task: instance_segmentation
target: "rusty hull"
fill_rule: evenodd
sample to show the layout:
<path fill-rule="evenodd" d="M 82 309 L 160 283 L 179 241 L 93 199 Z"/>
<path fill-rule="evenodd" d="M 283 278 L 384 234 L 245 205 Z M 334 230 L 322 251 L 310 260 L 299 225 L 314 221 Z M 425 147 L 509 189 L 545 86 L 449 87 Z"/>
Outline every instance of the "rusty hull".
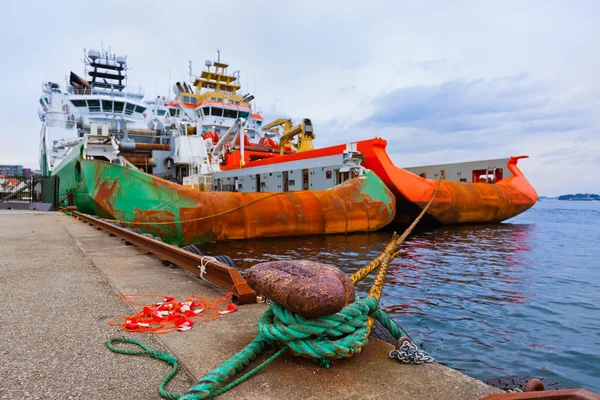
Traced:
<path fill-rule="evenodd" d="M 395 213 L 395 200 L 393 195 L 375 174 L 369 173 L 327 190 L 277 193 L 200 192 L 133 169 L 97 160 L 80 160 L 83 184 L 76 191 L 75 201 L 80 211 L 119 221 L 123 224 L 159 236 L 168 243 L 182 245 L 211 241 L 319 234 L 328 234 L 375 231 L 391 223 Z"/>

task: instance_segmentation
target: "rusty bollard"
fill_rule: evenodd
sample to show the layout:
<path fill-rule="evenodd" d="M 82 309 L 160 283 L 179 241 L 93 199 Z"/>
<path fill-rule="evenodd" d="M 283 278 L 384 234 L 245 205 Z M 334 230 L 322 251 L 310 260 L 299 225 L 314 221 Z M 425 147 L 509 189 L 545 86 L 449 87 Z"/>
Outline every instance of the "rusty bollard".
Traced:
<path fill-rule="evenodd" d="M 353 284 L 349 277 L 337 268 L 331 265 L 305 260 L 283 260 L 257 264 L 248 270 L 246 279 L 250 287 L 260 294 L 294 313 L 310 318 L 316 318 L 336 313 L 348 304 L 355 301 L 355 293 Z"/>
<path fill-rule="evenodd" d="M 529 380 L 526 384 L 523 390 L 523 392 L 527 392 L 544 391 L 545 389 L 543 382 L 538 379 L 534 378 L 534 379 Z"/>

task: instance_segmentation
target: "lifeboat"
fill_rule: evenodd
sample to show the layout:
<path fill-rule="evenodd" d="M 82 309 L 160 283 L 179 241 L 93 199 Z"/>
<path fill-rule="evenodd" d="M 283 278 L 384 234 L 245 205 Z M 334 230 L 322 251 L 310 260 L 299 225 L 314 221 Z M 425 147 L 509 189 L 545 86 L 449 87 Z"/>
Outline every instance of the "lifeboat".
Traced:
<path fill-rule="evenodd" d="M 312 235 L 375 231 L 389 224 L 395 216 L 395 200 L 393 195 L 374 173 L 366 173 L 327 190 L 267 193 L 219 192 L 202 192 L 190 189 L 134 169 L 98 160 L 88 160 L 78 159 L 75 166 L 78 183 L 71 199 L 81 212 L 97 215 L 128 227 L 158 236 L 168 243 L 182 245 L 214 241 L 305 235 Z"/>
<path fill-rule="evenodd" d="M 536 192 L 517 165 L 518 160 L 528 156 L 510 157 L 507 167 L 514 176 L 493 183 L 473 183 L 426 179 L 394 165 L 385 149 L 387 144 L 385 140 L 378 138 L 365 141 L 357 142 L 357 148 L 365 157 L 364 166 L 377 174 L 396 197 L 397 212 L 394 222 L 404 224 L 412 222 L 430 200 L 435 197 L 422 223 L 433 225 L 445 225 L 469 223 L 497 223 L 513 217 L 527 210 L 535 204 L 538 197 Z"/>

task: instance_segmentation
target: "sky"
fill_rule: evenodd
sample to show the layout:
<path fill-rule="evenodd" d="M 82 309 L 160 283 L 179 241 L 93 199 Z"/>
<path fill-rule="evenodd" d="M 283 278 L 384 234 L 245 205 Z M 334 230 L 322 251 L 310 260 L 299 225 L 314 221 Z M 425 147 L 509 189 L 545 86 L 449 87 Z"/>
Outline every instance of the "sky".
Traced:
<path fill-rule="evenodd" d="M 0 164 L 20 164 L 37 169 L 40 122 L 37 113 L 43 81 L 64 82 L 69 71 L 83 75 L 83 49 L 107 49 L 128 56 L 130 84 L 136 91 L 141 87 L 147 97 L 171 95 L 169 82 L 188 80 L 188 60 L 193 61 L 193 72 L 199 74 L 206 59 L 216 59 L 219 47 L 222 59 L 240 72 L 243 89 L 257 96 L 255 106 L 269 120 L 287 116 L 297 121 L 308 116 L 314 122 L 318 147 L 374 137 L 386 138 L 391 159 L 400 167 L 478 160 L 525 154 L 531 157 L 518 163 L 540 195 L 554 196 L 566 193 L 600 191 L 600 54 L 598 50 L 600 1 L 329 1 L 266 1 L 170 2 L 106 1 L 100 2 L 35 1 L 6 3 L 0 31 L 0 80 L 7 93 L 0 100 L 5 119 L 0 130 Z"/>

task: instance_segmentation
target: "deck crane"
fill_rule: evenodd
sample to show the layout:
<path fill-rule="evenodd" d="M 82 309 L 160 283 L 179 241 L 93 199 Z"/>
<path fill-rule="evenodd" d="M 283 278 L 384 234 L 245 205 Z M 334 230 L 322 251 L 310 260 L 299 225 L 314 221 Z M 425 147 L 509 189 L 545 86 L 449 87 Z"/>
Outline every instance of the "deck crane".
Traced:
<path fill-rule="evenodd" d="M 285 147 L 291 147 L 293 138 L 298 135 L 297 152 L 302 152 L 312 150 L 314 149 L 312 142 L 316 136 L 314 133 L 312 123 L 310 119 L 304 118 L 299 125 L 293 126 L 291 119 L 286 119 L 282 118 L 271 122 L 262 127 L 262 132 L 279 133 L 279 128 L 283 128 L 283 132 L 279 142 L 280 154 L 283 155 Z"/>

